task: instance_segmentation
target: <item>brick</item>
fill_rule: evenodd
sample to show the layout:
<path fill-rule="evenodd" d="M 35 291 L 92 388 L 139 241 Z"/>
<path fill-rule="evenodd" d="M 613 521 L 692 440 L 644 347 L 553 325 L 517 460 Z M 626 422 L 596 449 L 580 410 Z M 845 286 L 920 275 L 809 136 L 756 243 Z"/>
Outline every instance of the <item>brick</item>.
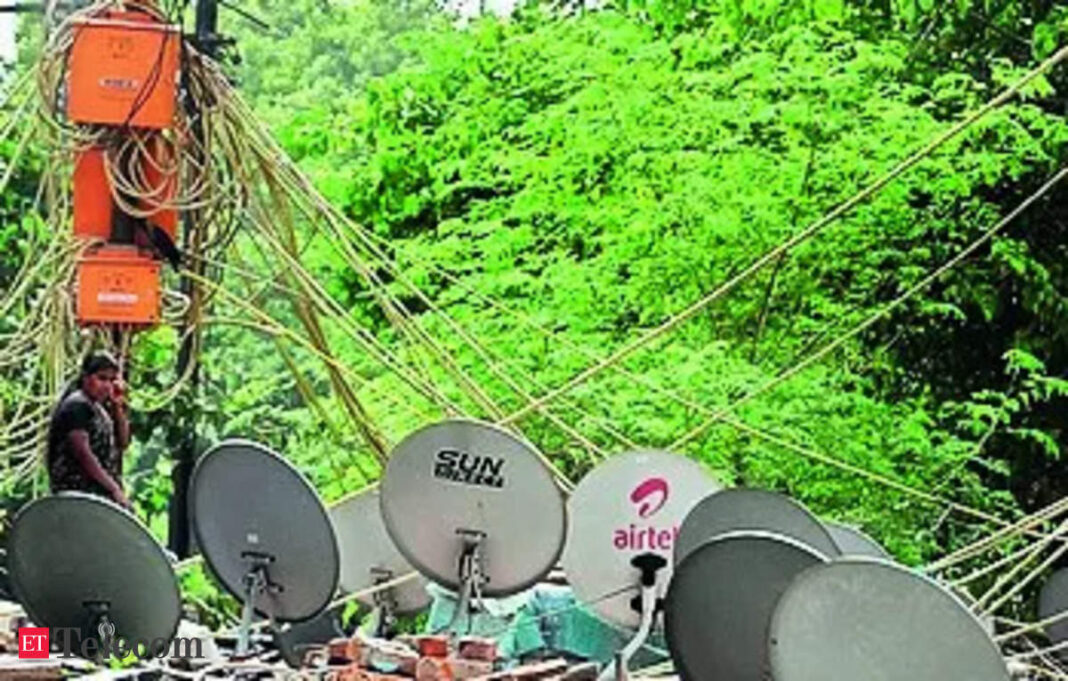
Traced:
<path fill-rule="evenodd" d="M 331 671 L 327 676 L 327 681 L 370 681 L 368 673 L 357 665 L 349 665 L 343 668 Z"/>
<path fill-rule="evenodd" d="M 415 681 L 452 681 L 454 678 L 451 665 L 446 659 L 438 657 L 422 657 L 416 666 Z"/>
<path fill-rule="evenodd" d="M 449 652 L 449 640 L 448 636 L 434 635 L 419 636 L 416 640 L 416 649 L 420 656 L 427 657 L 434 657 L 443 658 L 448 656 Z"/>
<path fill-rule="evenodd" d="M 452 670 L 453 678 L 459 681 L 464 681 L 486 676 L 493 673 L 494 664 L 490 661 L 465 659 L 461 658 L 450 658 L 447 660 Z"/>
<path fill-rule="evenodd" d="M 375 642 L 366 656 L 365 666 L 372 670 L 389 674 L 398 674 L 410 677 L 415 676 L 416 665 L 420 659 L 419 655 L 405 646 L 386 642 Z"/>
<path fill-rule="evenodd" d="M 352 662 L 362 666 L 366 666 L 367 657 L 370 651 L 369 645 L 357 635 L 347 640 L 345 655 Z"/>
<path fill-rule="evenodd" d="M 340 637 L 329 641 L 327 645 L 327 649 L 329 660 L 331 664 L 344 664 L 358 661 L 350 655 L 350 638 Z"/>
<path fill-rule="evenodd" d="M 477 677 L 479 681 L 538 681 L 562 674 L 568 670 L 569 664 L 561 658 L 547 661 L 526 665 L 482 677 Z"/>
<path fill-rule="evenodd" d="M 495 662 L 497 659 L 497 643 L 492 639 L 477 637 L 462 637 L 458 643 L 458 654 L 460 658 L 471 660 L 478 660 L 490 662 Z"/>

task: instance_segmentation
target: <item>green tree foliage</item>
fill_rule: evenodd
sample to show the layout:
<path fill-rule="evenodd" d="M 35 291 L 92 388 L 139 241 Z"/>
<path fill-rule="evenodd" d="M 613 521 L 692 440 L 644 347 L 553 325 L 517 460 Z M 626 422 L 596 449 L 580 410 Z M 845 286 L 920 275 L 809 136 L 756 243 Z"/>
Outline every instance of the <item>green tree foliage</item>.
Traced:
<path fill-rule="evenodd" d="M 944 58 L 969 22 L 924 14 L 933 25 L 918 44 L 908 7 L 815 2 L 648 3 L 561 16 L 531 5 L 506 22 L 488 18 L 464 29 L 437 22 L 395 36 L 396 71 L 356 82 L 344 95 L 276 127 L 279 137 L 333 200 L 390 244 L 431 299 L 524 375 L 546 386 L 559 385 L 591 362 L 573 347 L 601 355 L 658 324 L 851 194 L 992 94 L 1031 57 L 998 47 L 1014 58 L 984 72 Z M 1047 222 L 1057 203 L 1042 204 L 984 251 L 837 355 L 740 409 L 746 422 L 898 481 L 991 510 L 1036 502 L 1018 487 L 1064 446 L 1048 416 L 1061 406 L 1058 319 L 1063 288 L 1057 265 L 1064 226 Z M 1064 155 L 1064 120 L 1047 112 L 1048 89 L 1041 83 L 1026 98 L 985 120 L 847 219 L 796 250 L 688 324 L 627 362 L 627 369 L 715 408 L 745 393 L 869 315 L 977 237 L 1048 175 Z M 688 448 L 731 482 L 787 489 L 823 513 L 863 523 L 909 560 L 970 536 L 966 526 L 937 525 L 941 510 L 720 425 Z M 626 378 L 608 375 L 574 391 L 580 405 L 643 444 L 664 447 L 703 418 Z M 318 253 L 311 264 L 365 321 L 387 335 L 387 324 L 365 307 L 366 293 L 348 269 Z M 507 401 L 505 388 L 429 309 L 422 321 Z M 552 435 L 547 421 L 531 419 L 524 428 L 576 475 L 591 462 Z M 530 317 L 552 331 L 549 339 L 484 302 L 484 295 Z M 443 277 L 435 266 L 457 274 L 460 284 Z"/>
<path fill-rule="evenodd" d="M 391 73 L 407 56 L 394 39 L 397 35 L 428 25 L 436 20 L 433 3 L 426 0 L 334 2 L 323 0 L 257 0 L 242 4 L 242 8 L 267 23 L 267 28 L 260 27 L 238 14 L 223 11 L 224 31 L 234 31 L 241 37 L 237 48 L 242 60 L 238 73 L 239 85 L 252 99 L 260 114 L 273 124 L 290 121 L 295 117 L 309 116 L 320 121 L 343 108 L 353 90 L 362 88 L 368 80 Z"/>

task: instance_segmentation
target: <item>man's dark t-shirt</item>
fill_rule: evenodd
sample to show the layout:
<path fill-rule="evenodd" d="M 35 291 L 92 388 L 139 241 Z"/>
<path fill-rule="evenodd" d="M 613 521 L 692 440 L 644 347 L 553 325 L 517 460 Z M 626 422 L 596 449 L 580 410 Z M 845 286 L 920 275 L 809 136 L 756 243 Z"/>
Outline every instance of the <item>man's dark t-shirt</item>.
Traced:
<path fill-rule="evenodd" d="M 70 444 L 68 436 L 72 430 L 83 430 L 87 432 L 91 451 L 114 480 L 121 485 L 121 460 L 114 442 L 114 428 L 113 421 L 104 408 L 91 400 L 80 390 L 75 390 L 63 399 L 52 415 L 49 433 L 47 460 L 52 492 L 71 491 L 87 492 L 110 498 L 110 493 L 83 470 Z"/>

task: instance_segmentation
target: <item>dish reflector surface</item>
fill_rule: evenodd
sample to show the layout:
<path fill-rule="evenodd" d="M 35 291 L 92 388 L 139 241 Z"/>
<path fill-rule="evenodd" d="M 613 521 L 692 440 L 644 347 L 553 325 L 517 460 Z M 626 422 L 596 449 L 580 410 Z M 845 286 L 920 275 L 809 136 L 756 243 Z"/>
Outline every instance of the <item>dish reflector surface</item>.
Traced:
<path fill-rule="evenodd" d="M 459 565 L 463 549 L 463 533 L 484 533 L 480 548 L 483 571 L 489 581 L 481 587 L 483 595 L 497 597 L 513 594 L 533 585 L 555 565 L 563 544 L 566 525 L 564 499 L 552 476 L 532 445 L 495 426 L 471 420 L 448 420 L 422 428 L 405 438 L 392 452 L 381 485 L 381 513 L 388 533 L 407 560 L 429 579 L 454 590 L 460 590 Z"/>
<path fill-rule="evenodd" d="M 770 626 L 769 646 L 772 677 L 778 681 L 856 681 L 861 678 L 876 681 L 1007 681 L 1009 677 L 1004 659 L 978 620 L 956 596 L 930 579 L 888 561 L 860 558 L 846 558 L 811 569 L 799 577 L 780 599 Z"/>
<path fill-rule="evenodd" d="M 688 681 L 763 681 L 766 677 L 768 626 L 777 601 L 798 574 L 824 562 L 825 558 L 806 545 L 791 538 L 764 532 L 737 532 L 718 536 L 694 550 L 680 562 L 668 591 L 664 614 L 668 646 L 682 678 Z"/>
<path fill-rule="evenodd" d="M 633 557 L 646 552 L 663 556 L 669 564 L 659 572 L 660 596 L 665 592 L 670 578 L 674 544 L 683 520 L 698 501 L 722 487 L 699 463 L 680 455 L 661 451 L 636 451 L 613 456 L 590 471 L 580 482 L 568 501 L 568 540 L 561 561 L 576 595 L 599 614 L 618 624 L 633 628 L 639 625 L 639 615 L 631 606 L 631 599 L 638 593 L 637 586 L 640 573 L 630 562 Z M 634 589 L 609 597 L 613 593 L 632 585 Z"/>
<path fill-rule="evenodd" d="M 160 638 L 170 641 L 176 631 L 181 611 L 179 592 L 174 572 L 161 547 L 137 518 L 114 503 L 88 494 L 69 492 L 34 500 L 16 515 L 9 542 L 9 568 L 15 592 L 35 625 L 52 628 L 69 627 L 80 629 L 84 635 L 98 636 L 97 632 L 86 630 L 91 624 L 91 613 L 87 604 L 104 604 L 109 621 L 115 626 L 115 635 L 128 641 L 150 641 Z M 72 635 L 72 645 L 79 645 Z"/>
<path fill-rule="evenodd" d="M 828 531 L 819 520 L 801 504 L 785 495 L 753 488 L 732 488 L 710 495 L 695 506 L 683 522 L 675 552 L 676 560 L 681 560 L 693 550 L 715 536 L 736 531 L 763 531 L 790 537 L 809 546 L 822 555 L 833 558 L 841 553 Z"/>
<path fill-rule="evenodd" d="M 401 577 L 415 570 L 399 551 L 387 533 L 381 517 L 379 488 L 375 487 L 348 498 L 329 510 L 329 514 L 334 524 L 338 539 L 341 559 L 340 584 L 342 590 L 349 593 L 360 592 L 373 586 L 380 581 L 387 581 Z M 429 606 L 432 599 L 426 589 L 426 580 L 420 576 L 390 589 L 394 604 L 394 612 L 401 615 L 415 613 Z M 376 606 L 374 596 L 366 596 L 357 600 L 370 607 Z"/>
<path fill-rule="evenodd" d="M 1064 618 L 1045 627 L 1045 631 L 1051 642 L 1055 645 L 1068 640 L 1068 567 L 1053 572 L 1040 590 L 1038 605 L 1038 620 L 1045 620 L 1063 614 Z M 1068 650 L 1063 650 L 1056 653 L 1059 658 L 1064 659 L 1068 658 Z"/>
<path fill-rule="evenodd" d="M 858 529 L 844 524 L 833 522 L 824 522 L 825 526 L 843 556 L 862 556 L 893 561 L 892 556 L 877 542 L 872 538 Z"/>
<path fill-rule="evenodd" d="M 333 527 L 315 490 L 302 474 L 279 455 L 258 444 L 242 440 L 229 440 L 206 452 L 198 462 L 191 480 L 191 507 L 197 540 L 208 565 L 224 587 L 240 600 L 244 599 L 244 580 L 250 565 L 247 555 L 270 556 L 266 572 L 275 588 L 257 597 L 257 611 L 281 621 L 299 621 L 313 616 L 325 607 L 336 590 L 339 571 L 339 553 Z"/>

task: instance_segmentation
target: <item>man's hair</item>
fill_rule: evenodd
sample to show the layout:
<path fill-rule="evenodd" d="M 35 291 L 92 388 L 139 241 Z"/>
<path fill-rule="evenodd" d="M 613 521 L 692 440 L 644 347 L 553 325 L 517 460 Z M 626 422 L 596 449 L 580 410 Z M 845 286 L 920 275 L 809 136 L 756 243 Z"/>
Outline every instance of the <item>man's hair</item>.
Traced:
<path fill-rule="evenodd" d="M 97 351 L 86 355 L 82 362 L 81 367 L 80 377 L 84 378 L 100 371 L 109 369 L 118 371 L 120 367 L 113 355 L 105 351 Z"/>

